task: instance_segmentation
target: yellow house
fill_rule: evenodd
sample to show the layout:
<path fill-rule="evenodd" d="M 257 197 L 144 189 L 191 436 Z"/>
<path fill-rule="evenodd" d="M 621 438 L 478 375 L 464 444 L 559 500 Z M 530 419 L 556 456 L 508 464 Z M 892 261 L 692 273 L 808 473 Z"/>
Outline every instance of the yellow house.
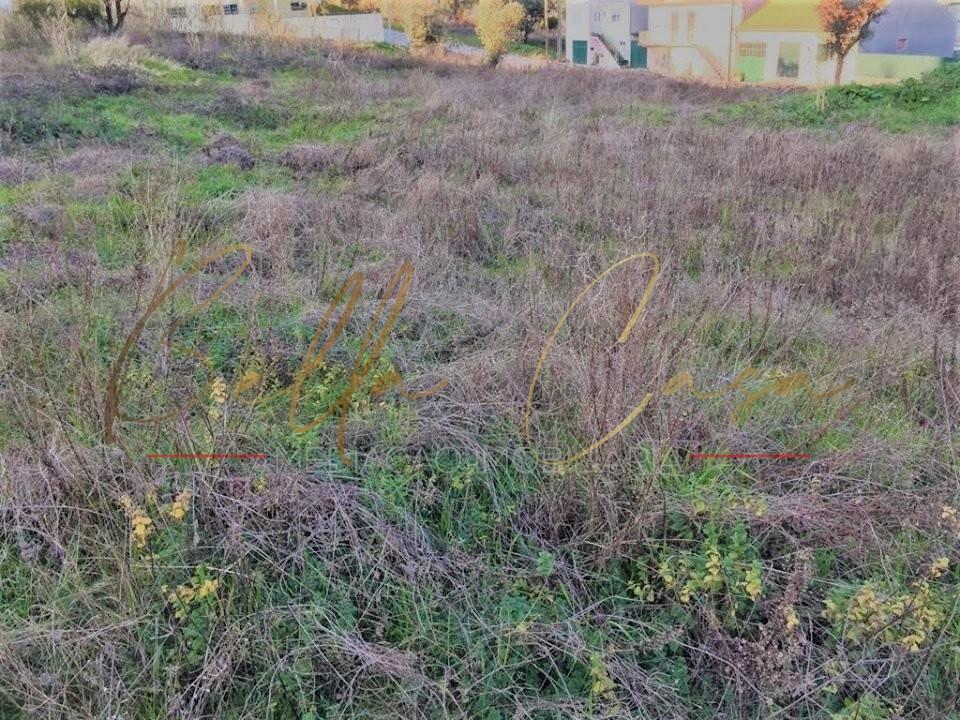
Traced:
<path fill-rule="evenodd" d="M 823 31 L 814 0 L 770 0 L 743 21 L 737 30 L 736 75 L 746 82 L 792 83 L 812 85 L 833 83 L 836 59 L 830 57 L 824 44 L 826 35 Z M 851 81 L 855 74 L 857 47 L 848 56 L 843 71 L 841 82 Z"/>

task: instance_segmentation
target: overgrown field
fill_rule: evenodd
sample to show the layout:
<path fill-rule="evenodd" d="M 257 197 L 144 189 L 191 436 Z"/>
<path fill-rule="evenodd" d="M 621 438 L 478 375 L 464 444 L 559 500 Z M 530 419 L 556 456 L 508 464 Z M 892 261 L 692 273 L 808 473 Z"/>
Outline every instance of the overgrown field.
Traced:
<path fill-rule="evenodd" d="M 548 69 L 525 73 L 374 50 L 354 52 L 130 32 L 129 41 L 95 41 L 58 58 L 37 45 L 0 53 L 0 718 L 483 718 L 958 718 L 960 667 L 960 135 L 953 119 L 905 96 L 829 97 L 822 113 L 811 96 L 675 84 L 643 74 Z M 791 453 L 780 459 L 708 459 L 696 453 Z M 610 439 L 574 463 L 557 462 L 609 435 Z M 957 91 L 945 87 L 930 103 L 956 105 Z M 558 326 L 586 284 L 612 267 Z"/>

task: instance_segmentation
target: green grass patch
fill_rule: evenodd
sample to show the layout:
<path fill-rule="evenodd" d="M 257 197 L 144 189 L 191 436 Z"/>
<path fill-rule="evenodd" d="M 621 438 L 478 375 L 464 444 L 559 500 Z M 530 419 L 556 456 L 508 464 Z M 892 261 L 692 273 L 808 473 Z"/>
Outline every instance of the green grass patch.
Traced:
<path fill-rule="evenodd" d="M 160 82 L 170 85 L 181 85 L 196 84 L 212 78 L 210 74 L 181 65 L 168 60 L 153 58 L 149 58 L 140 62 L 141 66 L 152 74 Z"/>
<path fill-rule="evenodd" d="M 182 190 L 184 200 L 191 203 L 197 203 L 234 198 L 247 189 L 255 187 L 272 187 L 282 189 L 289 189 L 291 181 L 287 170 L 274 166 L 258 166 L 250 170 L 245 170 L 233 165 L 212 165 L 199 169 L 194 181 L 186 183 Z"/>
<path fill-rule="evenodd" d="M 482 48 L 482 44 L 475 32 L 462 30 L 450 30 L 445 33 L 444 40 L 449 43 L 467 45 L 473 47 Z M 509 53 L 527 56 L 548 56 L 551 54 L 541 45 L 519 42 L 513 42 L 509 44 L 507 52 Z"/>
<path fill-rule="evenodd" d="M 399 45 L 383 41 L 373 42 L 361 46 L 369 49 L 378 51 L 378 52 L 389 55 L 404 55 L 409 52 L 407 49 Z"/>
<path fill-rule="evenodd" d="M 332 119 L 328 111 L 321 109 L 313 109 L 300 112 L 282 127 L 275 130 L 259 131 L 247 135 L 251 142 L 258 143 L 264 150 L 271 151 L 281 150 L 292 144 L 317 142 L 330 143 L 344 143 L 353 141 L 369 133 L 383 119 L 370 113 L 359 114 L 352 117 Z"/>
<path fill-rule="evenodd" d="M 853 122 L 869 122 L 889 132 L 902 133 L 921 128 L 945 128 L 960 124 L 960 64 L 946 64 L 918 79 L 908 79 L 896 84 L 866 86 L 855 84 L 829 88 L 819 102 L 816 93 L 807 91 L 791 93 L 783 98 L 754 100 L 720 106 L 706 116 L 712 121 L 764 125 L 780 128 L 797 127 L 830 127 Z"/>
<path fill-rule="evenodd" d="M 676 118 L 677 112 L 675 107 L 661 104 L 653 103 L 640 102 L 631 105 L 624 113 L 627 120 L 638 125 L 655 126 L 663 126 L 670 125 Z"/>

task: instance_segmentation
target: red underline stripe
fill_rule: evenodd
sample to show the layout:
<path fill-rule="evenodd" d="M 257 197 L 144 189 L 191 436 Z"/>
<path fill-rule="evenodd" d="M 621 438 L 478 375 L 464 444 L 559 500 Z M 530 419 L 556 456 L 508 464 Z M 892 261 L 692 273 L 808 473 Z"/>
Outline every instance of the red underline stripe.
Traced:
<path fill-rule="evenodd" d="M 175 453 L 171 454 L 149 453 L 145 456 L 150 459 L 265 459 L 269 457 L 267 454 L 251 453 Z"/>
<path fill-rule="evenodd" d="M 808 453 L 699 453 L 691 453 L 692 459 L 809 459 L 812 455 Z"/>

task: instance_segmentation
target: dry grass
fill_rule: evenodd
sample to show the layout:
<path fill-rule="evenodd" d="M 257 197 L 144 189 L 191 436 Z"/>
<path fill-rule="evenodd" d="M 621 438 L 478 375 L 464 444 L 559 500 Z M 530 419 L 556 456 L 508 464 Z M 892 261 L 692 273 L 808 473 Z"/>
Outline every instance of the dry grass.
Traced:
<path fill-rule="evenodd" d="M 0 715 L 15 717 L 841 717 L 936 717 L 957 701 L 956 569 L 938 578 L 930 567 L 942 555 L 956 568 L 958 527 L 941 509 L 958 503 L 957 427 L 960 422 L 960 151 L 956 131 L 891 136 L 865 124 L 817 131 L 714 122 L 712 110 L 766 94 L 675 83 L 644 76 L 549 69 L 526 74 L 367 52 L 143 33 L 151 53 L 186 65 L 120 79 L 19 61 L 0 91 L 17 122 L 6 131 L 0 168 L 0 532 Z M 118 445 L 102 444 L 103 396 L 112 362 L 163 273 L 165 255 L 182 240 L 190 260 L 237 241 L 253 246 L 251 269 L 187 333 L 227 378 L 254 366 L 281 385 L 291 383 L 324 307 L 350 272 L 365 273 L 364 297 L 327 365 L 350 367 L 382 287 L 403 260 L 416 267 L 409 298 L 388 346 L 389 360 L 418 388 L 447 377 L 443 392 L 415 402 L 361 395 L 345 428 L 350 468 L 335 458 L 336 422 L 297 440 L 287 431 L 285 401 L 259 409 L 228 401 L 217 418 L 200 409 L 155 428 L 123 423 Z M 535 397 L 535 443 L 541 454 L 563 454 L 611 430 L 649 391 L 654 400 L 630 429 L 576 466 L 557 473 L 535 463 L 520 430 L 528 387 L 545 337 L 582 286 L 614 262 L 640 252 L 657 253 L 663 269 L 655 294 L 627 343 L 615 343 L 651 275 L 648 264 L 624 265 L 583 301 L 547 363 Z M 191 364 L 161 343 L 164 330 L 237 267 L 223 260 L 184 285 L 183 301 L 164 308 L 133 349 L 130 411 L 154 412 L 187 393 Z M 823 617 L 825 600 L 871 583 L 887 594 L 912 593 L 927 581 L 941 616 L 915 653 L 903 646 L 903 616 L 865 640 Z M 699 389 L 718 389 L 749 366 L 768 373 L 805 372 L 819 390 L 852 376 L 854 388 L 824 403 L 801 393 L 761 399 L 738 424 L 730 420 L 745 391 L 707 400 L 658 392 L 674 373 L 689 371 Z M 179 619 L 161 587 L 187 584 L 196 571 L 219 579 L 216 603 Z M 702 463 L 691 452 L 809 451 L 806 462 Z M 701 580 L 685 603 L 655 569 L 666 558 L 688 558 Z M 268 461 L 148 462 L 155 452 L 269 452 Z M 153 514 L 150 552 L 130 546 L 124 494 Z M 57 119 L 56 102 L 72 102 L 76 112 L 55 138 L 31 129 Z M 194 494 L 186 522 L 160 512 L 184 486 Z M 739 578 L 753 561 L 762 569 L 763 592 L 749 599 Z M 715 549 L 729 578 L 711 589 L 708 562 Z M 335 398 L 335 377 L 310 385 L 319 398 Z M 210 70 L 236 73 L 227 90 Z"/>

